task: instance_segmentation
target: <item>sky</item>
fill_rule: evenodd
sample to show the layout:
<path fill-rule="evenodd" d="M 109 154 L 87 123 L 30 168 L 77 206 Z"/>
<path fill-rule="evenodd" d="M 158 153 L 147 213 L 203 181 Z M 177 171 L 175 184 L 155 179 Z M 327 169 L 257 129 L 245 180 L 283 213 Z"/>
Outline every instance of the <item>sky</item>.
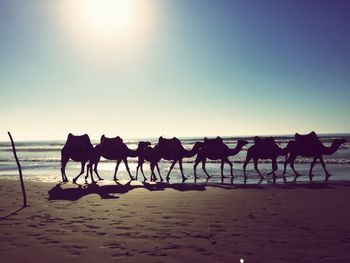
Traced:
<path fill-rule="evenodd" d="M 339 133 L 350 132 L 349 102 L 350 92 L 350 2 L 345 0 L 328 1 L 320 0 L 291 1 L 223 0 L 147 0 L 143 1 L 79 0 L 46 1 L 42 0 L 0 0 L 0 140 L 8 140 L 6 131 L 11 131 L 16 140 L 65 139 L 68 133 L 81 134 L 88 133 L 92 139 L 98 139 L 103 134 L 113 137 L 118 135 L 127 138 L 157 137 L 161 135 L 170 137 L 256 135 L 306 133 L 313 130 L 319 133 Z"/>

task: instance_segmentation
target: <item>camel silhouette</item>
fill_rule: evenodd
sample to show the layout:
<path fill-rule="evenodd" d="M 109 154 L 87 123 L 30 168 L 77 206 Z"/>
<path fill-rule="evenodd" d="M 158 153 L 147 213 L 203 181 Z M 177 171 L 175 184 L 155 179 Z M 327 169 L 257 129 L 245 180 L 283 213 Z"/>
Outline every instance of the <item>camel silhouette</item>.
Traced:
<path fill-rule="evenodd" d="M 331 155 L 337 151 L 342 144 L 347 141 L 343 139 L 334 139 L 329 147 L 323 145 L 314 131 L 310 133 L 305 135 L 295 134 L 295 140 L 289 141 L 286 148 L 289 156 L 285 159 L 283 175 L 286 173 L 286 167 L 289 162 L 291 167 L 295 174 L 294 183 L 299 175 L 294 167 L 294 163 L 297 156 L 309 157 L 313 157 L 309 172 L 309 178 L 311 183 L 313 177 L 312 170 L 318 158 L 325 172 L 325 182 L 332 175 L 327 171 L 325 163 L 323 159 L 323 155 Z"/>
<path fill-rule="evenodd" d="M 199 163 L 202 162 L 202 168 L 209 179 L 210 176 L 207 171 L 205 166 L 207 158 L 213 160 L 221 160 L 221 176 L 224 177 L 223 168 L 224 170 L 224 164 L 227 163 L 230 165 L 231 173 L 232 178 L 233 176 L 233 167 L 231 162 L 227 157 L 237 155 L 242 148 L 242 147 L 249 143 L 248 141 L 242 140 L 238 140 L 236 147 L 232 149 L 227 146 L 223 141 L 221 137 L 218 137 L 213 139 L 204 138 L 204 143 L 198 152 L 195 160 L 194 169 L 194 175 L 195 179 L 197 178 L 196 169 Z"/>
<path fill-rule="evenodd" d="M 101 156 L 101 148 L 100 144 L 97 144 L 94 148 L 90 157 L 89 164 L 88 162 L 87 169 L 87 173 L 85 177 L 85 180 L 86 182 L 90 172 L 92 182 L 96 182 L 95 181 L 93 177 L 93 171 L 95 172 L 98 178 L 98 180 L 104 180 L 100 176 L 97 169 Z M 73 182 L 76 182 L 76 180 L 73 180 Z M 94 165 L 94 169 L 93 167 Z"/>
<path fill-rule="evenodd" d="M 139 169 L 140 169 L 144 179 L 145 182 L 147 179 L 144 174 L 143 169 L 143 163 L 146 161 L 150 162 L 151 176 L 151 181 L 156 181 L 157 179 L 154 172 L 154 168 L 156 167 L 161 181 L 163 181 L 158 164 L 161 159 L 160 153 L 159 152 L 157 148 L 153 147 L 151 147 L 149 142 L 144 142 L 147 143 L 146 147 L 141 148 L 143 149 L 139 151 L 138 165 L 136 171 L 136 181 L 138 177 L 138 173 Z"/>
<path fill-rule="evenodd" d="M 119 136 L 112 138 L 108 138 L 102 135 L 100 140 L 100 144 L 98 146 L 98 153 L 99 157 L 95 156 L 94 162 L 91 164 L 95 166 L 94 170 L 97 170 L 97 166 L 99 161 L 100 161 L 100 157 L 104 157 L 106 159 L 111 160 L 115 160 L 117 161 L 113 178 L 116 182 L 117 178 L 117 171 L 122 160 L 126 167 L 128 173 L 131 180 L 135 180 L 131 174 L 128 164 L 127 157 L 137 157 L 141 149 L 144 145 L 143 143 L 139 144 L 138 148 L 135 150 L 129 149 L 128 147 Z M 89 167 L 91 172 L 91 167 Z"/>
<path fill-rule="evenodd" d="M 266 175 L 268 176 L 272 174 L 273 176 L 273 180 L 275 183 L 276 177 L 275 172 L 278 168 L 277 163 L 277 156 L 283 156 L 287 154 L 287 148 L 281 149 L 275 142 L 274 137 L 262 138 L 256 136 L 254 139 L 254 143 L 247 151 L 246 159 L 243 165 L 244 176 L 246 179 L 246 166 L 252 158 L 254 162 L 254 167 L 255 169 L 262 179 L 264 179 L 263 175 L 262 175 L 258 169 L 258 163 L 259 159 L 271 159 L 272 163 L 272 171 Z"/>
<path fill-rule="evenodd" d="M 169 180 L 171 171 L 176 163 L 179 162 L 179 165 L 183 181 L 187 179 L 184 175 L 182 163 L 183 158 L 189 158 L 194 156 L 203 145 L 203 142 L 196 142 L 191 150 L 186 150 L 182 145 L 180 140 L 175 137 L 168 139 L 161 136 L 158 141 L 157 145 L 153 148 L 156 150 L 152 152 L 158 154 L 162 159 L 173 161 L 168 172 L 166 179 Z M 151 166 L 157 166 L 156 163 L 151 163 Z"/>
<path fill-rule="evenodd" d="M 62 178 L 63 182 L 68 182 L 68 180 L 65 172 L 65 168 L 67 164 L 70 159 L 77 162 L 81 162 L 81 171 L 76 178 L 78 178 L 82 173 L 83 175 L 86 162 L 89 161 L 93 153 L 93 146 L 88 135 L 86 134 L 80 136 L 76 136 L 70 133 L 68 134 L 67 140 L 64 146 L 61 151 L 61 170 Z"/>

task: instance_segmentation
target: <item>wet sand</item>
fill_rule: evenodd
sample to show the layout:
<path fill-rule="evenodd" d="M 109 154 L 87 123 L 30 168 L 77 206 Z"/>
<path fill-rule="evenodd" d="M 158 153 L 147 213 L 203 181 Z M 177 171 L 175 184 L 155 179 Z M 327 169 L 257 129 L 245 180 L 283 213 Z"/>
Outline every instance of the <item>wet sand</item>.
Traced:
<path fill-rule="evenodd" d="M 292 185 L 258 185 L 236 187 L 228 185 L 211 185 L 176 184 L 169 187 L 165 184 L 149 185 L 145 187 L 138 185 L 117 186 L 113 185 L 87 186 L 77 186 L 70 183 L 60 186 L 50 183 L 26 182 L 29 207 L 13 213 L 21 207 L 22 198 L 18 181 L 10 180 L 0 180 L 0 257 L 2 262 L 195 262 L 239 262 L 242 257 L 247 262 L 350 262 L 350 185 L 341 183 Z"/>

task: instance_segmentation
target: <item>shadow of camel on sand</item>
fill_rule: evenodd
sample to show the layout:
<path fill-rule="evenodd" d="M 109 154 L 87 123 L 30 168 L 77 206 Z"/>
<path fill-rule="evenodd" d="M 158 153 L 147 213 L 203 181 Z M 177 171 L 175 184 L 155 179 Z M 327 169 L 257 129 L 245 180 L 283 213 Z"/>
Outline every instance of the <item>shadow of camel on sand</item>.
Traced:
<path fill-rule="evenodd" d="M 60 183 L 48 191 L 48 200 L 62 200 L 75 201 L 85 196 L 92 194 L 97 194 L 103 199 L 115 199 L 120 198 L 114 194 L 124 194 L 136 189 L 145 189 L 149 191 L 162 191 L 166 189 L 171 189 L 179 191 L 205 191 L 209 187 L 229 190 L 236 189 L 253 189 L 262 190 L 270 188 L 281 188 L 285 189 L 306 188 L 315 190 L 324 189 L 337 189 L 338 185 L 346 186 L 350 187 L 350 184 L 338 183 L 320 183 L 276 184 L 271 185 L 253 184 L 243 184 L 221 183 L 172 183 L 174 184 L 161 182 L 155 183 L 146 183 L 134 184 L 130 181 L 124 184 L 117 182 L 117 184 L 107 185 L 99 185 L 95 183 L 79 185 L 80 184 L 72 184 Z"/>
<path fill-rule="evenodd" d="M 75 201 L 87 195 L 91 194 L 95 194 L 99 195 L 103 199 L 116 199 L 120 197 L 113 195 L 116 194 L 123 194 L 135 189 L 141 188 L 146 189 L 150 191 L 161 191 L 167 189 L 173 189 L 179 191 L 203 191 L 206 189 L 204 185 L 196 184 L 185 184 L 177 183 L 173 184 L 165 183 L 151 183 L 135 184 L 131 184 L 132 181 L 130 181 L 125 184 L 118 183 L 113 185 L 99 185 L 96 183 L 81 185 L 74 184 L 71 186 L 77 185 L 77 187 L 72 187 L 64 188 L 64 183 L 57 184 L 57 185 L 48 191 L 49 196 L 48 199 L 51 200 L 64 200 Z"/>

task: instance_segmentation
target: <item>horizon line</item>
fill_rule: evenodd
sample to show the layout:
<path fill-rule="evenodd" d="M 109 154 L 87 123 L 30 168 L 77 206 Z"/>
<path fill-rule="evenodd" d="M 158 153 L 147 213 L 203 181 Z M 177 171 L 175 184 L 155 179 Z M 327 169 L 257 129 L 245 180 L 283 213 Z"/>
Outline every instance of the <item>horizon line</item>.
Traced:
<path fill-rule="evenodd" d="M 294 137 L 295 133 L 292 133 L 288 134 L 258 134 L 250 135 L 252 134 L 246 135 L 208 135 L 186 136 L 174 136 L 180 139 L 202 138 L 206 137 L 211 138 L 219 136 L 225 139 L 230 138 L 248 138 L 258 136 L 265 137 L 269 136 L 278 137 Z M 55 138 L 57 139 L 35 139 L 33 140 L 29 139 L 29 140 L 25 139 L 15 140 L 18 142 L 30 142 L 57 141 L 62 141 L 66 140 L 66 138 L 62 139 L 63 138 L 59 139 Z M 350 136 L 350 131 L 348 132 L 332 132 L 334 133 L 327 132 L 317 133 L 317 135 L 326 136 L 336 135 L 339 136 L 343 135 L 346 136 Z M 160 135 L 157 137 L 125 137 L 122 139 L 131 140 L 150 139 L 152 140 L 160 138 L 158 137 L 164 135 Z M 9 142 L 6 140 L 0 140 L 0 143 L 5 142 Z M 90 138 L 92 141 L 99 140 L 99 139 Z"/>

